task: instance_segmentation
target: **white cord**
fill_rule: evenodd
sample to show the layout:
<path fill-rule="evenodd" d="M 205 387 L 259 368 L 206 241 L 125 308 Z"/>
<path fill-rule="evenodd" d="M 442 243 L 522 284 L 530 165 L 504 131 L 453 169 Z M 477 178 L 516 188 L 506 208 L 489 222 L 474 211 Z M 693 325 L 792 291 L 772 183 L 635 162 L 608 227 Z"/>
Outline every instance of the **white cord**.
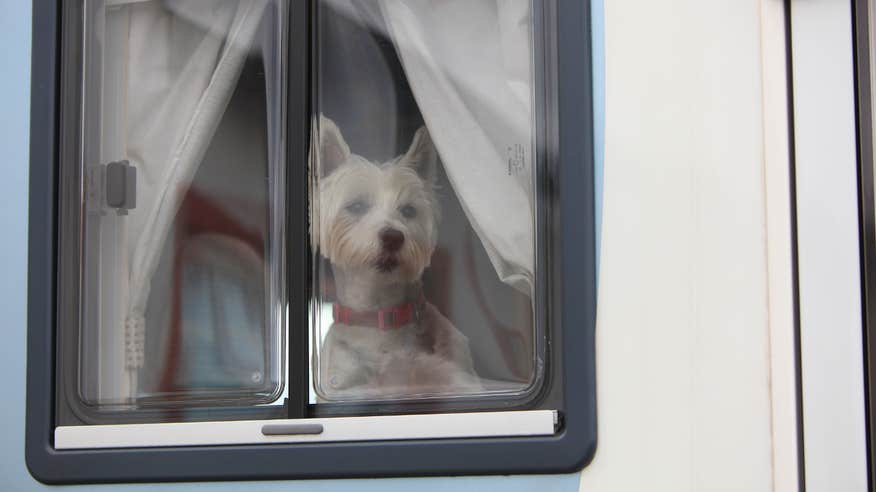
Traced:
<path fill-rule="evenodd" d="M 125 319 L 125 368 L 130 371 L 135 371 L 141 368 L 144 363 L 145 341 L 145 319 L 143 315 L 139 313 L 133 313 Z"/>

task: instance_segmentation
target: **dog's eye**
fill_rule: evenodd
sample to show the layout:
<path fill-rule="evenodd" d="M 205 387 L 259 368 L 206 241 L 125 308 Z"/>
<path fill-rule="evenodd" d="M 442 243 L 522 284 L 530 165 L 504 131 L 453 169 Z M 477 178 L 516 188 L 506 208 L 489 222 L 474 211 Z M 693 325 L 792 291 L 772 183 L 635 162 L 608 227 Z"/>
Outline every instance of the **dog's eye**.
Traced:
<path fill-rule="evenodd" d="M 345 209 L 350 213 L 356 215 L 362 215 L 367 212 L 369 208 L 368 204 L 362 200 L 356 200 L 346 205 Z"/>
<path fill-rule="evenodd" d="M 401 214 L 406 218 L 413 218 L 417 216 L 417 209 L 412 205 L 408 204 L 400 208 Z"/>

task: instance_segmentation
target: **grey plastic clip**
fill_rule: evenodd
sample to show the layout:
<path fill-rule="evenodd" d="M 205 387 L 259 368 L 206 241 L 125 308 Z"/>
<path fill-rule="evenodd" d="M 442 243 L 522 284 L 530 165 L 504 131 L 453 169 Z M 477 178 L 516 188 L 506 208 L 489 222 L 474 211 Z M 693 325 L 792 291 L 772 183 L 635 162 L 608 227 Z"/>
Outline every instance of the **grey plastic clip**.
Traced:
<path fill-rule="evenodd" d="M 109 163 L 105 169 L 105 192 L 106 203 L 108 207 L 117 209 L 117 213 L 121 215 L 126 215 L 128 210 L 136 208 L 136 187 L 137 175 L 136 168 L 126 160 Z"/>
<path fill-rule="evenodd" d="M 312 435 L 321 434 L 324 429 L 322 424 L 315 423 L 313 424 L 267 424 L 262 427 L 262 434 L 266 436 L 299 435 Z"/>

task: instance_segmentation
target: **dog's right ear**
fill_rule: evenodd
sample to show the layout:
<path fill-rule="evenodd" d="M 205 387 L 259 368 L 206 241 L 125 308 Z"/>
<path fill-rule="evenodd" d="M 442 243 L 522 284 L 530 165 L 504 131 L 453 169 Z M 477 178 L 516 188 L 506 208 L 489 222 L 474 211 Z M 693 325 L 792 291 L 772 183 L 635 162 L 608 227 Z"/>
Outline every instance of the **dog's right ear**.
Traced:
<path fill-rule="evenodd" d="M 336 124 L 330 119 L 320 114 L 318 131 L 320 140 L 319 153 L 319 170 L 318 175 L 322 177 L 327 176 L 344 163 L 349 158 L 350 152 L 349 148 Z"/>
<path fill-rule="evenodd" d="M 422 126 L 416 131 L 411 144 L 408 150 L 401 160 L 400 163 L 415 170 L 419 175 L 425 181 L 434 185 L 436 181 L 438 162 L 438 154 L 430 135 L 426 127 Z"/>

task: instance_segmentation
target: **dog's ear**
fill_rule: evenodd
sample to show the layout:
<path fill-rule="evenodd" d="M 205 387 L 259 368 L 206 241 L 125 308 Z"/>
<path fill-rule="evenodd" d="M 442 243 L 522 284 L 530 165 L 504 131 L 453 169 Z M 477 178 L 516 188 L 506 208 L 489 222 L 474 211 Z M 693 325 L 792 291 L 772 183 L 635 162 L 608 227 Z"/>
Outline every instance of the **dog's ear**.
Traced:
<path fill-rule="evenodd" d="M 427 182 L 434 184 L 437 178 L 438 154 L 427 128 L 424 126 L 418 129 L 408 150 L 399 163 L 415 170 Z"/>
<path fill-rule="evenodd" d="M 330 174 L 347 160 L 350 154 L 350 150 L 339 129 L 335 123 L 330 119 L 320 114 L 319 123 L 319 169 L 318 175 L 322 177 L 326 176 Z"/>

